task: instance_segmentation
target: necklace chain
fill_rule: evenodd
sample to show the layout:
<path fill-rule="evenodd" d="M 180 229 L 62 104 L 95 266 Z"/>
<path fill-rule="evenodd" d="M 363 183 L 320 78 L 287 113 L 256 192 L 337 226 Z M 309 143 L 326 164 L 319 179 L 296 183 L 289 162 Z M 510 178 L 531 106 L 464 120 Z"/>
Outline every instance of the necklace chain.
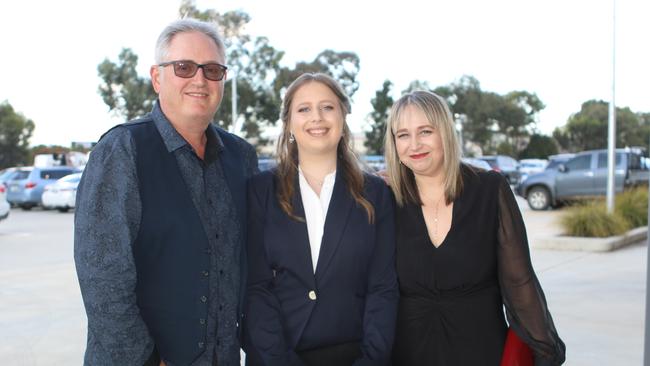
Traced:
<path fill-rule="evenodd" d="M 435 211 L 434 221 L 433 240 L 432 240 L 434 245 L 440 244 L 438 242 L 437 244 L 438 230 L 438 218 L 439 208 L 439 204 L 441 200 L 444 195 L 437 200 L 435 207 L 434 213 Z"/>

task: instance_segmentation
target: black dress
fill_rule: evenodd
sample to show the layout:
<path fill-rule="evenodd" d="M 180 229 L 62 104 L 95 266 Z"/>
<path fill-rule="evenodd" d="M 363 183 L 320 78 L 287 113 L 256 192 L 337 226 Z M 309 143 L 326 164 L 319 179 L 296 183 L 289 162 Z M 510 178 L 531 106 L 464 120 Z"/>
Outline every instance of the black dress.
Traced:
<path fill-rule="evenodd" d="M 463 165 L 461 170 L 464 186 L 461 194 L 454 202 L 451 227 L 445 239 L 438 248 L 431 243 L 420 205 L 410 204 L 398 208 L 396 214 L 397 246 L 397 269 L 401 294 L 393 359 L 395 366 L 459 366 L 499 366 L 507 329 L 503 310 L 505 305 L 508 321 L 518 334 L 534 351 L 537 365 L 559 365 L 564 361 L 565 347 L 557 334 L 542 291 L 531 264 L 524 223 L 511 190 L 505 179 L 495 172 L 475 171 Z"/>

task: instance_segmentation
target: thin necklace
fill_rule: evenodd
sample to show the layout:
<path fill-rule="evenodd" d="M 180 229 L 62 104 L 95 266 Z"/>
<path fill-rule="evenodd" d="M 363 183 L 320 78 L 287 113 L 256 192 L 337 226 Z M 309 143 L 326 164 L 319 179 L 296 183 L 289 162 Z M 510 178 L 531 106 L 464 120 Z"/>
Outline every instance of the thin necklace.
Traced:
<path fill-rule="evenodd" d="M 432 241 L 434 245 L 438 244 L 440 243 L 436 243 L 438 234 L 438 218 L 439 208 L 439 204 L 444 194 L 437 200 L 437 201 L 435 205 L 434 228 L 433 236 Z"/>

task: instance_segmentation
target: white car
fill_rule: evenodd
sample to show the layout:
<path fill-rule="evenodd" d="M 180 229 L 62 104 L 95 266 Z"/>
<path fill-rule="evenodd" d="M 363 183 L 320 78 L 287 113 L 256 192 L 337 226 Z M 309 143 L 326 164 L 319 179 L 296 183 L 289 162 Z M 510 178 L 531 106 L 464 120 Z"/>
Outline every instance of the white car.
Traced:
<path fill-rule="evenodd" d="M 42 196 L 42 205 L 46 208 L 54 208 L 62 212 L 66 212 L 70 209 L 75 207 L 75 202 L 77 187 L 81 178 L 82 173 L 75 173 L 63 177 L 55 182 L 46 186 Z"/>
<path fill-rule="evenodd" d="M 6 188 L 4 184 L 0 182 L 0 220 L 6 219 L 8 217 L 10 210 L 10 206 L 6 198 Z"/>

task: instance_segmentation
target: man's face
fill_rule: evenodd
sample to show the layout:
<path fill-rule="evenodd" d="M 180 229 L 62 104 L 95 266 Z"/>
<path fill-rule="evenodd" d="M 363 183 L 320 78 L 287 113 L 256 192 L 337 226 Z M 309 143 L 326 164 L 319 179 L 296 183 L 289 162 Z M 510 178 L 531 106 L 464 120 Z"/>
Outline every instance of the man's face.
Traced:
<path fill-rule="evenodd" d="M 154 65 L 150 70 L 154 90 L 158 93 L 161 107 L 164 113 L 173 124 L 181 124 L 185 126 L 209 123 L 213 118 L 222 99 L 225 80 L 225 76 L 221 81 L 214 81 L 204 78 L 203 69 L 198 69 L 195 75 L 190 78 L 182 78 L 175 75 L 173 65 L 162 67 Z M 163 62 L 185 60 L 193 61 L 198 64 L 215 63 L 224 64 L 224 57 L 220 52 L 212 39 L 200 32 L 184 32 L 174 36 L 169 46 L 167 55 Z"/>

